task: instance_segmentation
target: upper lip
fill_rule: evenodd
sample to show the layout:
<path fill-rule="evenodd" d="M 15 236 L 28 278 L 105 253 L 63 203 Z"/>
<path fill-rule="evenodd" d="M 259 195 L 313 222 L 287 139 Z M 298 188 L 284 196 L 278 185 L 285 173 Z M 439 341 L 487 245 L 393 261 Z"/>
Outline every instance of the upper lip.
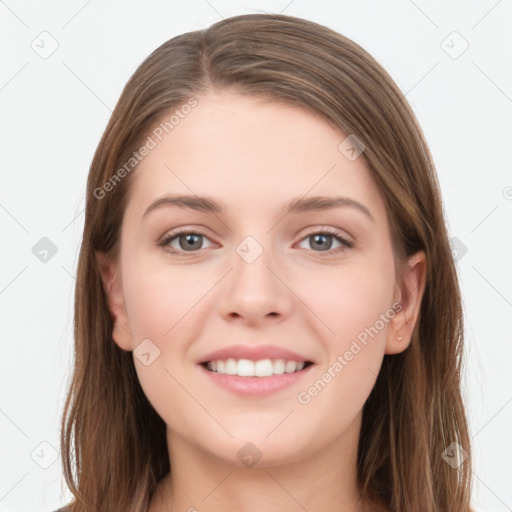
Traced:
<path fill-rule="evenodd" d="M 199 362 L 200 364 L 215 360 L 224 360 L 229 358 L 238 359 L 246 359 L 256 361 L 266 359 L 280 359 L 309 362 L 313 362 L 306 357 L 291 350 L 273 345 L 244 345 L 238 344 L 222 348 L 214 351 L 204 356 Z"/>

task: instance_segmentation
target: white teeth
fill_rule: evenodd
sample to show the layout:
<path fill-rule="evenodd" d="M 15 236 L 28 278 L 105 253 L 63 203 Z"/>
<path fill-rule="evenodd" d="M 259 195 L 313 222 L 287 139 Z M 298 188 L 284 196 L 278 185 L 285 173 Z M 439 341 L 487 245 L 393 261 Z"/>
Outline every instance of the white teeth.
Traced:
<path fill-rule="evenodd" d="M 225 373 L 229 375 L 233 375 L 237 374 L 237 363 L 234 358 L 230 358 L 226 360 L 225 369 Z"/>
<path fill-rule="evenodd" d="M 254 372 L 255 376 L 262 377 L 269 376 L 273 375 L 273 367 L 272 362 L 269 358 L 264 360 L 260 360 L 255 362 L 254 364 L 255 370 Z"/>
<path fill-rule="evenodd" d="M 287 361 L 285 365 L 285 372 L 288 373 L 293 373 L 297 368 L 297 362 L 293 361 Z"/>
<path fill-rule="evenodd" d="M 283 374 L 285 369 L 285 361 L 282 359 L 278 359 L 273 361 L 273 373 L 276 374 Z"/>
<path fill-rule="evenodd" d="M 236 373 L 240 376 L 254 376 L 255 374 L 255 366 L 253 361 L 243 359 L 238 360 L 237 371 Z"/>
<path fill-rule="evenodd" d="M 254 361 L 246 359 L 241 359 L 237 360 L 233 358 L 229 358 L 226 360 L 215 360 L 207 362 L 207 368 L 212 371 L 223 374 L 243 376 L 246 377 L 250 376 L 265 377 L 275 375 L 280 375 L 284 373 L 293 373 L 302 370 L 305 365 L 304 361 L 299 362 L 291 360 L 277 359 L 273 360 L 269 359 Z"/>

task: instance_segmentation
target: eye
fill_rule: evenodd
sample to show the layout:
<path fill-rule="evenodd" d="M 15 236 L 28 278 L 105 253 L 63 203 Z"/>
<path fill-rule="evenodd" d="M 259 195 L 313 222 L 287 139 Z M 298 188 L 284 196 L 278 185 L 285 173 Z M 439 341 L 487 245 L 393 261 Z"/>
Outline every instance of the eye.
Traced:
<path fill-rule="evenodd" d="M 301 240 L 304 241 L 309 241 L 311 247 L 314 252 L 319 252 L 321 256 L 343 252 L 345 249 L 354 247 L 354 243 L 346 239 L 339 234 L 340 233 L 329 228 L 323 228 L 322 231 L 311 233 Z M 339 243 L 338 247 L 333 249 L 333 240 Z"/>
<path fill-rule="evenodd" d="M 168 233 L 157 245 L 164 247 L 166 251 L 179 256 L 187 256 L 187 253 L 197 252 L 201 249 L 204 249 L 203 244 L 204 240 L 210 240 L 205 234 L 199 231 L 191 230 L 182 230 Z M 311 233 L 300 241 L 310 241 L 311 250 L 318 253 L 322 256 L 342 252 L 348 248 L 352 248 L 354 243 L 341 236 L 339 232 L 330 228 L 322 228 L 322 231 L 315 232 Z M 333 241 L 338 243 L 338 247 L 332 248 Z"/>
<path fill-rule="evenodd" d="M 172 254 L 183 255 L 184 252 L 197 252 L 198 249 L 203 249 L 203 240 L 209 240 L 204 233 L 196 231 L 183 230 L 167 234 L 158 244 L 163 247 Z"/>

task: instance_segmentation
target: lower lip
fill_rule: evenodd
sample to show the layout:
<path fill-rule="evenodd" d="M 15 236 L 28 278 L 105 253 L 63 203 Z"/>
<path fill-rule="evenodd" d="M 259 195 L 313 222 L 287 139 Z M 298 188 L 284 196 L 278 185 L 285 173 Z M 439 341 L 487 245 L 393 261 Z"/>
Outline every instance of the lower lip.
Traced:
<path fill-rule="evenodd" d="M 279 391 L 289 387 L 300 381 L 311 369 L 314 365 L 312 364 L 302 370 L 292 373 L 287 373 L 265 377 L 244 377 L 236 375 L 229 375 L 207 370 L 204 366 L 199 365 L 200 369 L 208 375 L 208 376 L 215 384 L 239 395 L 248 396 L 257 396 L 268 395 Z"/>

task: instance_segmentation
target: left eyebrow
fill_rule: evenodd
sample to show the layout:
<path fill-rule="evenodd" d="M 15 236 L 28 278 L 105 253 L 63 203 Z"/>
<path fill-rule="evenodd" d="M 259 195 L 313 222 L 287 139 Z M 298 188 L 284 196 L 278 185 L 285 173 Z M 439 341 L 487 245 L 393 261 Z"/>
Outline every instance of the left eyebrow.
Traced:
<path fill-rule="evenodd" d="M 313 211 L 322 211 L 335 208 L 350 207 L 355 209 L 361 212 L 375 223 L 375 220 L 368 208 L 359 202 L 351 198 L 342 196 L 313 196 L 308 198 L 301 197 L 292 199 L 284 208 L 284 216 L 291 213 L 295 214 Z M 151 212 L 162 207 L 170 207 L 174 206 L 209 213 L 221 213 L 226 209 L 223 205 L 212 198 L 204 196 L 190 195 L 172 195 L 168 194 L 159 198 L 149 205 L 145 210 L 142 217 L 146 216 Z"/>
<path fill-rule="evenodd" d="M 368 208 L 361 203 L 351 198 L 342 196 L 313 196 L 308 198 L 298 198 L 294 199 L 288 203 L 285 209 L 285 215 L 289 213 L 302 213 L 310 211 L 321 211 L 335 208 L 346 207 L 351 207 L 365 214 L 373 223 L 375 220 Z"/>

